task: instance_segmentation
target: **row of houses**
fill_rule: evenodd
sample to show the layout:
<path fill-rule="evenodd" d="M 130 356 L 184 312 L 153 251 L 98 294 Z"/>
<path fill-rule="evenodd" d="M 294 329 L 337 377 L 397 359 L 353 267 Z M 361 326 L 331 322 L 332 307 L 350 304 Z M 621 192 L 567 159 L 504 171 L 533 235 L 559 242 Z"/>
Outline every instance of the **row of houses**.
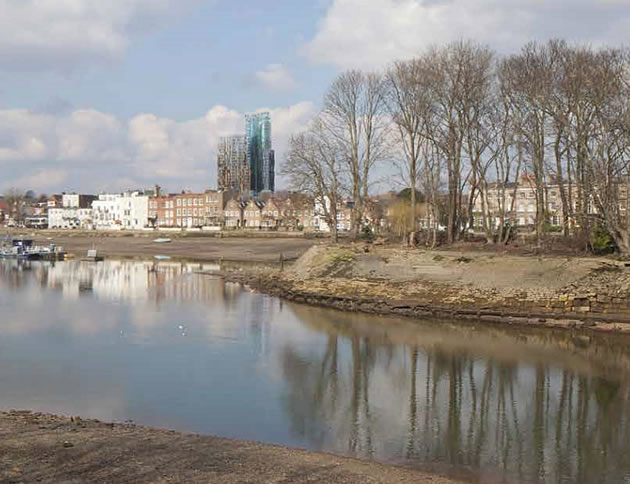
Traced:
<path fill-rule="evenodd" d="M 157 195 L 149 199 L 149 218 L 152 228 L 196 228 L 225 229 L 279 230 L 298 230 L 328 232 L 329 228 L 316 204 L 307 197 L 296 193 L 272 196 L 262 199 L 237 197 L 233 192 L 209 190 L 203 193 L 190 193 L 186 192 L 179 194 Z M 346 201 L 340 209 L 337 225 L 340 230 L 350 230 L 351 216 L 351 204 Z"/>
<path fill-rule="evenodd" d="M 316 204 L 306 196 L 294 193 L 269 194 L 261 199 L 243 198 L 228 190 L 207 190 L 201 193 L 187 192 L 165 194 L 157 187 L 153 190 L 93 195 L 69 193 L 53 196 L 23 205 L 20 210 L 21 216 L 5 217 L 4 225 L 13 226 L 18 225 L 35 228 L 101 230 L 204 229 L 208 230 L 237 229 L 264 230 L 296 230 L 328 232 L 329 228 Z M 351 202 L 340 203 L 337 227 L 340 231 L 351 230 Z"/>

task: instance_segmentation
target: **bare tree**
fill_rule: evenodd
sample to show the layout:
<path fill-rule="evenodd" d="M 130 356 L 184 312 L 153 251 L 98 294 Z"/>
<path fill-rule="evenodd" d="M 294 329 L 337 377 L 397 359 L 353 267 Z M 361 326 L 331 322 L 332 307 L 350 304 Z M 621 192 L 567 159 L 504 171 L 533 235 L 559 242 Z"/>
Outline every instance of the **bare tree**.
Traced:
<path fill-rule="evenodd" d="M 26 206 L 26 202 L 25 191 L 14 188 L 10 188 L 3 197 L 8 207 L 9 215 L 18 226 L 22 221 L 24 215 L 24 211 Z"/>
<path fill-rule="evenodd" d="M 593 211 L 586 211 L 589 217 L 595 216 L 605 227 L 613 238 L 621 253 L 630 256 L 630 217 L 628 211 L 628 195 L 630 155 L 630 61 L 628 53 L 617 49 L 605 49 L 597 53 L 590 63 L 590 95 L 594 109 L 592 121 L 593 129 L 584 141 L 585 178 L 584 183 L 587 194 L 587 203 L 592 200 L 594 207 Z"/>
<path fill-rule="evenodd" d="M 422 145 L 422 157 L 424 162 L 420 176 L 420 180 L 426 197 L 428 208 L 428 227 L 431 233 L 431 247 L 435 247 L 438 242 L 438 233 L 441 225 L 440 192 L 442 188 L 442 161 L 437 149 L 433 144 L 426 143 Z"/>
<path fill-rule="evenodd" d="M 429 92 L 423 88 L 419 80 L 422 74 L 421 61 L 415 58 L 414 60 L 397 62 L 391 67 L 387 75 L 388 83 L 388 105 L 400 146 L 405 159 L 405 165 L 402 171 L 405 179 L 410 189 L 410 227 L 412 232 L 408 239 L 412 243 L 415 238 L 414 233 L 417 228 L 416 190 L 421 169 L 421 154 L 423 146 L 427 144 L 427 140 L 422 134 L 424 123 L 427 118 L 430 105 L 428 100 Z"/>
<path fill-rule="evenodd" d="M 316 202 L 316 209 L 320 210 L 330 228 L 332 241 L 336 243 L 338 239 L 337 220 L 337 209 L 342 199 L 343 187 L 343 151 L 335 138 L 331 138 L 322 115 L 313 121 L 306 132 L 295 135 L 290 139 L 288 157 L 282 172 L 288 178 L 291 188 L 309 195 Z"/>
<path fill-rule="evenodd" d="M 530 43 L 523 48 L 522 52 L 507 59 L 504 68 L 506 85 L 511 91 L 512 109 L 516 112 L 519 119 L 519 135 L 522 139 L 527 156 L 527 166 L 529 170 L 527 181 L 535 191 L 536 205 L 536 236 L 539 244 L 544 233 L 547 219 L 547 208 L 546 185 L 548 181 L 548 173 L 546 169 L 546 151 L 549 138 L 551 118 L 548 108 L 552 90 L 555 65 L 553 59 L 548 50 L 535 43 Z"/>
<path fill-rule="evenodd" d="M 340 151 L 340 158 L 346 166 L 350 179 L 351 194 L 354 202 L 352 226 L 353 236 L 357 236 L 361 227 L 365 200 L 368 194 L 371 173 L 374 166 L 386 155 L 388 118 L 385 101 L 385 83 L 379 74 L 367 74 L 354 70 L 340 74 L 328 90 L 324 100 L 323 116 L 321 122 L 324 129 Z"/>
<path fill-rule="evenodd" d="M 422 56 L 422 72 L 421 81 L 423 88 L 429 90 L 431 107 L 423 125 L 423 135 L 435 145 L 444 161 L 448 185 L 447 204 L 447 236 L 449 243 L 456 241 L 468 223 L 467 219 L 472 211 L 472 199 L 464 211 L 464 189 L 473 186 L 473 199 L 482 169 L 481 165 L 488 142 L 483 119 L 488 109 L 493 53 L 485 47 L 469 42 L 456 42 L 439 49 L 433 49 Z"/>

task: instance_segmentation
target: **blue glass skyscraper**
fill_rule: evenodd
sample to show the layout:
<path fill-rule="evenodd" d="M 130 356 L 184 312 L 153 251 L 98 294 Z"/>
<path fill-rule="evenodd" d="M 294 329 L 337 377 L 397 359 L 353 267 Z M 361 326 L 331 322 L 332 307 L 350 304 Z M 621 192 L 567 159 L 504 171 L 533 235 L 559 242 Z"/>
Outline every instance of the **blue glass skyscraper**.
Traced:
<path fill-rule="evenodd" d="M 271 129 L 271 120 L 269 112 L 264 112 L 246 115 L 247 160 L 251 171 L 251 191 L 254 196 L 258 195 L 261 191 L 275 191 L 275 154 L 272 148 Z"/>

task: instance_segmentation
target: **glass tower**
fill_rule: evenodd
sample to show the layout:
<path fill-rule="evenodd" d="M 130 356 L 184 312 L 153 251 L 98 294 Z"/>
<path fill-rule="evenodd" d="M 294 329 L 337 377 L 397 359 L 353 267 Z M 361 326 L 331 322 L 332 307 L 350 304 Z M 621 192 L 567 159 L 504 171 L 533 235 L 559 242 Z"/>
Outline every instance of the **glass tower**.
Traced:
<path fill-rule="evenodd" d="M 275 154 L 272 148 L 271 129 L 271 118 L 268 112 L 259 113 L 246 115 L 246 131 L 247 159 L 251 174 L 251 191 L 254 196 L 258 195 L 261 191 L 274 191 L 275 187 Z"/>

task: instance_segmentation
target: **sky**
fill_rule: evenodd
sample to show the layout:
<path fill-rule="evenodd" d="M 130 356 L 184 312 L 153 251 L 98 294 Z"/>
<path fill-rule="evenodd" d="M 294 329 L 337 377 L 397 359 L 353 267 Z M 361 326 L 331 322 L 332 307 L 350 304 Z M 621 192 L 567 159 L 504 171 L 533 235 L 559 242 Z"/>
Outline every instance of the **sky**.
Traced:
<path fill-rule="evenodd" d="M 409 58 L 428 47 L 466 38 L 485 43 L 502 53 L 516 52 L 526 41 L 559 38 L 594 45 L 621 45 L 630 41 L 630 0 L 265 0 L 0 0 L 0 192 L 12 188 L 48 193 L 64 191 L 102 192 L 161 186 L 170 191 L 197 190 L 216 187 L 216 145 L 218 136 L 243 133 L 245 113 L 267 110 L 271 113 L 278 171 L 282 167 L 290 135 L 303 129 L 317 112 L 326 89 L 337 74 L 349 68 L 383 69 L 394 60 Z"/>

